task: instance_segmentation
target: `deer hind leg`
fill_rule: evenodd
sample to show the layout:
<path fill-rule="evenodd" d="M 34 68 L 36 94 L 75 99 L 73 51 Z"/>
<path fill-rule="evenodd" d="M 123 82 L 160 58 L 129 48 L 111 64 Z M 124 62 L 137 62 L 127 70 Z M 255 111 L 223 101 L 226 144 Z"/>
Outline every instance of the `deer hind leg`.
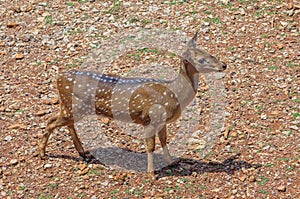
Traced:
<path fill-rule="evenodd" d="M 79 137 L 78 137 L 74 127 L 74 122 L 71 122 L 71 123 L 67 125 L 69 129 L 69 131 L 73 141 L 75 147 L 80 156 L 86 159 L 86 158 L 88 159 L 92 159 L 93 157 L 90 153 L 86 153 L 83 148 L 82 145 L 81 141 L 80 141 Z"/>
<path fill-rule="evenodd" d="M 45 156 L 45 152 L 48 140 L 51 134 L 55 128 L 62 126 L 67 125 L 68 121 L 68 120 L 61 117 L 61 114 L 59 114 L 49 119 L 46 129 L 46 133 L 44 134 L 42 139 L 38 147 L 40 156 L 42 158 L 46 157 Z"/>
<path fill-rule="evenodd" d="M 46 129 L 46 133 L 43 136 L 42 140 L 38 146 L 39 150 L 40 157 L 43 158 L 45 157 L 45 153 L 48 140 L 54 129 L 63 126 L 67 126 L 69 130 L 71 136 L 76 149 L 81 157 L 87 158 L 91 158 L 93 157 L 89 154 L 87 154 L 85 153 L 80 140 L 79 139 L 76 133 L 74 126 L 74 122 L 72 119 L 66 118 L 60 114 L 49 119 Z"/>
<path fill-rule="evenodd" d="M 172 158 L 169 152 L 169 149 L 168 149 L 166 141 L 167 141 L 167 132 L 166 125 L 164 125 L 164 127 L 159 131 L 158 136 L 159 134 L 159 139 L 163 150 L 163 154 L 166 161 L 170 164 L 174 163 L 173 162 Z"/>

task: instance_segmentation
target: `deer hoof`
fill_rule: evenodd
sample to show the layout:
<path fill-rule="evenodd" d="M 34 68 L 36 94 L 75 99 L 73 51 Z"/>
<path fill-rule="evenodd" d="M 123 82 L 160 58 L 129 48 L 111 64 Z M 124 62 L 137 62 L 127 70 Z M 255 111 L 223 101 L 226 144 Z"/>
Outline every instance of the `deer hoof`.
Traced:
<path fill-rule="evenodd" d="M 89 162 L 94 159 L 96 158 L 88 151 L 85 152 L 80 154 L 80 155 L 85 161 Z"/>
<path fill-rule="evenodd" d="M 46 159 L 45 154 L 45 152 L 42 147 L 39 146 L 38 149 L 38 153 L 41 159 Z"/>
<path fill-rule="evenodd" d="M 41 153 L 40 151 L 39 156 L 41 160 L 47 160 L 49 158 L 44 154 L 46 153 Z"/>
<path fill-rule="evenodd" d="M 148 174 L 149 178 L 155 180 L 155 175 L 154 171 L 149 171 Z"/>

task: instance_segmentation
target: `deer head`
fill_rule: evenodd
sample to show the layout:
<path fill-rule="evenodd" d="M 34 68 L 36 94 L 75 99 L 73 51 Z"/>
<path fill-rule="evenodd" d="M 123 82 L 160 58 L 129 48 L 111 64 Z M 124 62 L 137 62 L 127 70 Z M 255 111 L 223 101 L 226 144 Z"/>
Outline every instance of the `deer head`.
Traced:
<path fill-rule="evenodd" d="M 192 39 L 187 43 L 186 51 L 184 52 L 182 57 L 184 65 L 185 64 L 186 65 L 190 64 L 191 65 L 200 73 L 206 73 L 219 71 L 223 71 L 226 69 L 227 65 L 216 58 L 206 51 L 201 47 L 199 48 L 196 43 L 197 37 L 198 37 L 198 33 L 196 33 Z"/>

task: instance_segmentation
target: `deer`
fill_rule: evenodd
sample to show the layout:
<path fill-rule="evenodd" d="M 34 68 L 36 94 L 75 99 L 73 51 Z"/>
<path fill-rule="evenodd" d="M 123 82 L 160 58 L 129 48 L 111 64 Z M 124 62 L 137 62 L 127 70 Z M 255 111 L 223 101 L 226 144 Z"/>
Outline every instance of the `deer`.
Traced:
<path fill-rule="evenodd" d="M 195 98 L 198 88 L 199 74 L 224 71 L 227 67 L 225 63 L 220 61 L 205 50 L 197 45 L 198 32 L 187 43 L 184 51 L 181 57 L 181 64 L 178 76 L 172 80 L 168 80 L 151 78 L 133 78 L 107 75 L 99 73 L 87 71 L 74 71 L 60 72 L 56 78 L 60 102 L 60 109 L 59 114 L 50 118 L 41 141 L 38 146 L 40 157 L 44 160 L 47 143 L 50 135 L 57 127 L 67 126 L 73 142 L 77 151 L 82 158 L 89 158 L 93 157 L 89 152 L 85 152 L 81 142 L 75 130 L 74 123 L 82 117 L 82 115 L 95 113 L 97 115 L 117 120 L 138 124 L 144 127 L 144 138 L 148 157 L 147 162 L 147 171 L 149 175 L 154 176 L 154 166 L 153 159 L 155 148 L 155 138 L 157 134 L 163 151 L 163 155 L 168 164 L 172 164 L 173 161 L 167 146 L 167 124 L 171 123 L 177 120 L 186 106 Z"/>

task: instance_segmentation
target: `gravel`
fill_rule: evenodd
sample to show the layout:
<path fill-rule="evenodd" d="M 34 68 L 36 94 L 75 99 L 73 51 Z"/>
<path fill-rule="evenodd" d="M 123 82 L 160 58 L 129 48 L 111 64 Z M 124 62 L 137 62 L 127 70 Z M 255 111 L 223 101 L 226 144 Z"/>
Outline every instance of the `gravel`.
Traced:
<path fill-rule="evenodd" d="M 84 1 L 63 1 L 57 0 L 49 2 L 34 1 L 20 2 L 1 0 L 0 5 L 0 130 L 0 195 L 4 198 L 211 198 L 299 198 L 300 177 L 299 173 L 300 165 L 300 75 L 299 69 L 300 63 L 299 38 L 300 4 L 296 1 L 233 1 L 229 0 L 215 1 Z M 45 130 L 47 121 L 52 114 L 56 114 L 59 109 L 55 78 L 58 71 L 74 70 L 79 69 L 91 53 L 109 47 L 106 43 L 110 39 L 126 33 L 131 33 L 139 29 L 172 31 L 185 33 L 191 38 L 198 30 L 201 34 L 198 43 L 221 60 L 227 63 L 228 67 L 225 74 L 218 74 L 215 81 L 225 88 L 215 86 L 208 80 L 209 76 L 201 77 L 197 98 L 199 102 L 190 109 L 197 110 L 198 124 L 191 135 L 190 142 L 177 155 L 177 163 L 157 170 L 155 179 L 149 178 L 147 173 L 120 167 L 109 163 L 101 164 L 101 160 L 88 163 L 79 158 L 66 128 L 61 128 L 53 133 L 47 149 L 48 159 L 42 161 L 37 155 L 37 146 Z M 141 75 L 137 71 L 142 71 L 146 74 L 155 74 L 155 68 L 147 70 L 136 70 L 157 62 L 178 70 L 179 59 L 170 54 L 144 50 L 131 52 L 121 56 L 111 64 L 107 72 L 124 76 Z M 115 122 L 100 118 L 100 130 L 106 138 L 114 144 L 116 155 L 120 154 L 120 148 L 132 156 L 136 154 L 145 157 L 143 141 L 130 134 L 124 133 Z M 181 121 L 170 126 L 169 140 L 171 145 L 176 146 L 176 137 L 189 128 L 185 123 L 195 115 L 184 115 Z M 205 155 L 201 154 L 202 138 L 214 137 L 213 144 Z M 213 129 L 214 134 L 210 134 L 208 127 L 212 127 L 215 120 L 220 124 L 224 122 L 224 126 Z M 213 114 L 217 104 L 221 105 L 223 115 Z M 221 95 L 227 100 L 223 104 L 216 99 Z M 167 44 L 172 38 L 162 40 Z M 212 91 L 218 87 L 222 92 Z M 123 163 L 129 164 L 123 156 Z M 109 158 L 114 159 L 113 153 Z"/>

